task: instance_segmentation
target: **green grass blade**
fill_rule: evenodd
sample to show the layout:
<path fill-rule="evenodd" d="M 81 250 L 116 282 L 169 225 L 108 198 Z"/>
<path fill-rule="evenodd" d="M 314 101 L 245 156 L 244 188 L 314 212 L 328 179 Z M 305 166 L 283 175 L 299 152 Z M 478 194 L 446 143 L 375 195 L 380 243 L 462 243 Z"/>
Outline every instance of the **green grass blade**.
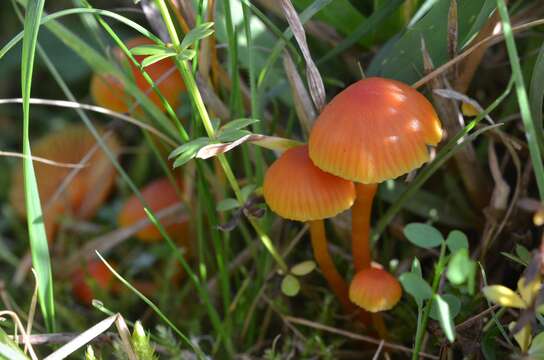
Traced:
<path fill-rule="evenodd" d="M 527 93 L 525 86 L 519 58 L 512 29 L 506 4 L 504 0 L 497 0 L 497 6 L 501 17 L 504 35 L 508 54 L 514 78 L 518 102 L 527 140 L 530 155 L 541 201 L 544 201 L 544 165 L 542 161 L 542 157 L 541 150 L 538 143 L 538 138 L 537 131 L 541 130 L 536 128 L 532 116 Z"/>
<path fill-rule="evenodd" d="M 531 80 L 529 94 L 532 113 L 536 130 L 536 134 L 540 137 L 538 139 L 541 149 L 544 149 L 544 145 L 542 121 L 542 108 L 544 100 L 544 42 L 541 47 L 536 61 L 534 67 Z"/>
<path fill-rule="evenodd" d="M 38 33 L 45 0 L 35 0 L 28 3 L 24 24 L 21 71 L 21 81 L 23 104 L 23 152 L 24 156 L 23 165 L 25 201 L 33 267 L 35 268 L 38 284 L 38 297 L 45 323 L 49 331 L 54 331 L 55 325 L 55 313 L 53 291 L 53 284 L 47 237 L 46 235 L 35 172 L 31 158 L 31 153 L 29 136 L 30 108 L 30 101 L 33 69 Z"/>

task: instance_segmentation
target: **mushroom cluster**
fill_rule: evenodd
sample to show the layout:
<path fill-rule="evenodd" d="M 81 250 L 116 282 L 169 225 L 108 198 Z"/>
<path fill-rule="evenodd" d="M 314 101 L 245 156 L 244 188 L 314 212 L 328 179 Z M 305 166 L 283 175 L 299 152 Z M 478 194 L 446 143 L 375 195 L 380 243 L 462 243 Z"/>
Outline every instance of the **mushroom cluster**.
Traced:
<path fill-rule="evenodd" d="M 424 96 L 411 87 L 398 81 L 380 78 L 367 78 L 353 84 L 335 96 L 318 117 L 311 131 L 308 145 L 288 150 L 270 167 L 265 177 L 264 190 L 265 199 L 271 209 L 284 218 L 302 221 L 309 221 L 316 260 L 329 284 L 344 305 L 347 295 L 352 302 L 370 313 L 392 309 L 400 299 L 402 291 L 398 280 L 379 266 L 373 266 L 369 236 L 372 203 L 379 183 L 401 176 L 419 167 L 429 160 L 428 146 L 436 146 L 442 137 L 442 127 L 433 106 Z M 327 250 L 322 220 L 352 207 L 352 251 L 355 274 L 348 291 L 343 279 L 336 270 Z"/>

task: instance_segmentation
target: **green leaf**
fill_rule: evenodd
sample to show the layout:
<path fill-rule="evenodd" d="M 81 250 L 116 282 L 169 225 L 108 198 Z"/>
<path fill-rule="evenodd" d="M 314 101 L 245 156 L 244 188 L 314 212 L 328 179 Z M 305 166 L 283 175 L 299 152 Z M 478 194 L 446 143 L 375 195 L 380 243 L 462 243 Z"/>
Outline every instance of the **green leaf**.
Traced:
<path fill-rule="evenodd" d="M 455 329 L 450 312 L 450 308 L 448 303 L 438 294 L 434 294 L 433 301 L 436 305 L 438 316 L 438 320 L 443 331 L 450 343 L 453 343 L 455 339 Z"/>
<path fill-rule="evenodd" d="M 467 236 L 462 232 L 458 230 L 454 230 L 449 233 L 447 238 L 446 240 L 446 244 L 451 253 L 454 253 L 461 249 L 468 249 L 469 245 Z"/>
<path fill-rule="evenodd" d="M 223 131 L 232 129 L 237 130 L 243 129 L 244 128 L 252 124 L 254 124 L 260 121 L 261 120 L 249 118 L 241 118 L 229 122 L 224 125 L 221 129 Z"/>
<path fill-rule="evenodd" d="M 30 121 L 30 103 L 32 79 L 37 38 L 45 0 L 30 0 L 27 4 L 24 25 L 21 65 L 21 81 L 23 104 L 23 166 L 25 201 L 28 228 L 32 258 L 32 264 L 36 272 L 38 287 L 38 296 L 40 305 L 48 331 L 54 331 L 55 325 L 55 310 L 53 292 L 53 282 L 48 243 L 43 220 L 43 216 L 38 188 L 33 163 L 31 159 L 31 152 L 29 135 Z"/>
<path fill-rule="evenodd" d="M 451 318 L 454 319 L 459 314 L 461 307 L 461 301 L 455 296 L 451 294 L 442 294 L 442 299 L 448 303 Z M 438 321 L 440 316 L 438 310 L 437 304 L 434 300 L 431 306 L 430 317 L 433 319 Z"/>
<path fill-rule="evenodd" d="M 229 130 L 219 132 L 217 136 L 217 138 L 220 142 L 225 143 L 233 142 L 247 135 L 251 134 L 252 133 L 246 130 L 228 129 Z"/>
<path fill-rule="evenodd" d="M 535 336 L 531 343 L 531 345 L 528 351 L 528 353 L 531 357 L 533 359 L 544 359 L 544 332 L 540 332 L 539 334 Z"/>
<path fill-rule="evenodd" d="M 28 360 L 28 357 L 24 353 L 7 335 L 1 327 L 0 329 L 0 359 L 19 360 Z"/>
<path fill-rule="evenodd" d="M 170 57 L 173 57 L 177 54 L 173 53 L 166 53 L 162 54 L 152 55 L 145 58 L 141 63 L 141 64 L 144 68 L 151 65 Z"/>
<path fill-rule="evenodd" d="M 216 209 L 219 212 L 223 212 L 235 209 L 239 207 L 240 206 L 237 200 L 232 198 L 227 198 L 222 200 L 217 204 Z"/>
<path fill-rule="evenodd" d="M 416 257 L 414 257 L 411 267 L 411 272 L 416 274 L 417 275 L 422 278 L 422 273 L 421 264 L 418 258 Z"/>
<path fill-rule="evenodd" d="M 432 248 L 441 245 L 444 240 L 442 234 L 435 228 L 430 225 L 422 223 L 412 223 L 407 225 L 404 229 L 404 233 L 408 240 L 417 246 L 424 248 Z"/>
<path fill-rule="evenodd" d="M 455 285 L 460 285 L 466 281 L 470 273 L 471 269 L 474 265 L 468 254 L 468 250 L 466 248 L 462 248 L 454 254 L 449 262 L 447 272 L 447 277 L 450 282 Z"/>
<path fill-rule="evenodd" d="M 244 201 L 247 201 L 249 197 L 254 191 L 256 189 L 256 185 L 252 184 L 248 184 L 241 189 L 241 196 Z"/>
<path fill-rule="evenodd" d="M 543 124 L 542 117 L 542 108 L 544 100 L 544 42 L 541 47 L 533 69 L 530 85 L 529 94 L 531 109 L 536 129 L 542 129 Z M 543 135 L 541 131 L 537 132 L 539 142 L 541 147 L 544 147 Z"/>
<path fill-rule="evenodd" d="M 191 49 L 184 49 L 186 50 L 182 50 L 177 56 L 177 59 L 181 61 L 185 61 L 190 60 L 194 58 L 196 54 L 196 51 Z"/>
<path fill-rule="evenodd" d="M 527 266 L 528 264 L 528 262 L 526 262 L 520 258 L 516 256 L 509 253 L 504 252 L 500 252 L 500 254 L 504 256 L 510 260 L 523 266 Z"/>
<path fill-rule="evenodd" d="M 176 157 L 188 151 L 194 151 L 192 150 L 196 148 L 195 153 L 201 148 L 209 144 L 210 142 L 209 138 L 205 137 L 202 137 L 195 139 L 184 144 L 180 146 L 171 152 L 168 158 L 171 159 Z"/>
<path fill-rule="evenodd" d="M 522 245 L 518 244 L 516 244 L 515 252 L 519 259 L 525 263 L 525 264 L 529 264 L 531 261 L 532 256 L 531 255 L 527 248 Z"/>
<path fill-rule="evenodd" d="M 291 268 L 291 273 L 297 276 L 303 276 L 307 275 L 313 271 L 314 271 L 316 267 L 316 263 L 314 261 L 308 260 L 309 261 L 304 261 L 295 265 Z"/>
<path fill-rule="evenodd" d="M 436 68 L 448 60 L 447 41 L 447 23 L 450 0 L 438 0 L 434 6 L 412 27 L 399 36 L 392 39 L 379 51 L 372 61 L 367 71 L 369 76 L 379 76 L 396 79 L 408 83 L 412 83 L 419 79 L 423 73 L 423 65 L 421 51 L 421 38 L 425 40 L 426 46 Z M 464 46 L 473 34 L 480 29 L 484 22 L 479 21 L 487 18 L 494 8 L 488 5 L 490 0 L 471 0 L 458 3 L 458 24 L 460 47 Z"/>
<path fill-rule="evenodd" d="M 281 289 L 283 293 L 287 296 L 292 297 L 297 295 L 300 290 L 300 283 L 297 278 L 292 275 L 288 274 L 283 279 L 281 285 Z"/>
<path fill-rule="evenodd" d="M 186 34 L 181 43 L 181 48 L 184 49 L 190 46 L 194 43 L 198 41 L 211 35 L 214 31 L 212 28 L 214 24 L 213 22 L 205 22 L 196 27 Z"/>
<path fill-rule="evenodd" d="M 171 48 L 168 48 L 162 45 L 142 45 L 131 48 L 130 51 L 133 55 L 146 55 L 148 56 L 153 55 L 172 54 L 176 54 L 175 50 Z"/>
<path fill-rule="evenodd" d="M 407 272 L 402 274 L 399 279 L 405 291 L 411 295 L 415 300 L 417 304 L 421 309 L 424 301 L 432 297 L 432 290 L 429 284 L 422 278 L 416 274 L 411 272 Z"/>

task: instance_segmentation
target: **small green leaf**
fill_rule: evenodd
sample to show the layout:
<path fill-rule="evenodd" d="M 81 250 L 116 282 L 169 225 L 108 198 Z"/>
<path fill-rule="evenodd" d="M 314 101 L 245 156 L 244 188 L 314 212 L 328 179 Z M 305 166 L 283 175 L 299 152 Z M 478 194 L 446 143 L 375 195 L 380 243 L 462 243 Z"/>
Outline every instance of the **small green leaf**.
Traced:
<path fill-rule="evenodd" d="M 511 289 L 506 287 L 502 285 L 491 285 L 483 288 L 482 291 L 485 297 L 491 302 L 499 305 L 505 307 L 520 308 L 522 309 L 527 307 L 527 305 L 519 295 Z"/>
<path fill-rule="evenodd" d="M 421 264 L 418 258 L 416 257 L 415 256 L 412 262 L 411 271 L 411 272 L 417 274 L 421 279 L 423 275 L 422 274 Z"/>
<path fill-rule="evenodd" d="M 233 142 L 247 135 L 251 134 L 252 133 L 246 130 L 228 129 L 230 130 L 222 131 L 218 134 L 217 138 L 220 142 L 225 143 Z"/>
<path fill-rule="evenodd" d="M 447 238 L 446 241 L 447 246 L 451 253 L 455 253 L 456 252 L 460 249 L 468 249 L 469 245 L 467 236 L 462 232 L 458 230 L 454 230 L 449 233 Z"/>
<path fill-rule="evenodd" d="M 190 60 L 194 58 L 196 54 L 196 51 L 191 49 L 184 49 L 186 50 L 182 50 L 177 56 L 178 60 L 183 61 L 185 61 Z"/>
<path fill-rule="evenodd" d="M 515 252 L 516 254 L 519 258 L 521 260 L 526 264 L 529 264 L 531 261 L 532 256 L 531 255 L 527 248 L 522 245 L 518 244 L 516 244 Z"/>
<path fill-rule="evenodd" d="M 292 275 L 288 274 L 283 279 L 281 285 L 281 289 L 283 293 L 287 296 L 292 297 L 296 295 L 297 295 L 300 290 L 300 284 L 297 278 Z"/>
<path fill-rule="evenodd" d="M 410 272 L 406 272 L 401 275 L 399 279 L 405 291 L 414 297 L 415 300 L 418 305 L 418 307 L 422 307 L 423 301 L 432 298 L 432 290 L 429 284 L 425 281 L 418 275 L 414 273 Z"/>
<path fill-rule="evenodd" d="M 192 140 L 180 146 L 171 152 L 168 158 L 171 159 L 175 158 L 184 153 L 188 151 L 193 151 L 191 150 L 196 149 L 195 153 L 201 148 L 209 144 L 210 142 L 209 138 L 203 137 L 201 137 L 194 140 Z"/>
<path fill-rule="evenodd" d="M 291 268 L 291 273 L 297 276 L 304 276 L 310 273 L 315 270 L 317 264 L 313 261 L 309 260 L 308 261 L 304 261 L 295 265 Z"/>
<path fill-rule="evenodd" d="M 241 195 L 243 200 L 246 201 L 249 197 L 254 191 L 256 189 L 256 185 L 252 184 L 251 184 L 244 186 L 241 190 Z"/>
<path fill-rule="evenodd" d="M 455 296 L 451 294 L 444 294 L 443 296 L 442 294 L 442 299 L 448 303 L 450 311 L 450 315 L 452 319 L 456 319 L 454 318 L 459 314 L 461 306 L 461 301 Z M 439 314 L 436 302 L 434 300 L 431 306 L 430 317 L 435 320 L 439 321 Z"/>
<path fill-rule="evenodd" d="M 433 301 L 436 305 L 437 310 L 438 314 L 438 320 L 445 335 L 448 340 L 452 343 L 455 339 L 455 330 L 454 326 L 450 312 L 450 308 L 448 303 L 439 295 L 435 294 L 433 298 Z"/>
<path fill-rule="evenodd" d="M 152 55 L 145 58 L 141 63 L 142 67 L 146 67 L 156 63 L 165 59 L 171 57 L 175 56 L 175 53 L 166 53 L 164 54 Z"/>
<path fill-rule="evenodd" d="M 455 285 L 460 285 L 466 281 L 473 265 L 473 261 L 469 258 L 468 251 L 466 248 L 462 248 L 455 253 L 452 257 L 449 263 L 447 271 L 447 277 L 450 282 Z"/>
<path fill-rule="evenodd" d="M 249 118 L 241 118 L 229 122 L 222 127 L 222 130 L 227 130 L 232 129 L 239 130 L 244 128 L 252 124 L 259 122 L 261 120 Z"/>
<path fill-rule="evenodd" d="M 216 209 L 219 212 L 223 212 L 231 210 L 239 207 L 239 204 L 237 200 L 232 198 L 227 198 L 222 200 L 217 204 Z"/>
<path fill-rule="evenodd" d="M 539 334 L 535 336 L 531 343 L 531 345 L 528 351 L 528 354 L 532 357 L 530 358 L 539 359 L 544 359 L 544 332 L 540 332 Z"/>
<path fill-rule="evenodd" d="M 529 264 L 517 256 L 504 252 L 500 252 L 500 254 L 504 256 L 510 260 L 523 266 L 527 266 Z"/>
<path fill-rule="evenodd" d="M 28 359 L 23 352 L 7 335 L 1 327 L 0 329 L 0 359 L 21 360 L 28 360 Z"/>
<path fill-rule="evenodd" d="M 148 55 L 146 56 L 155 55 L 160 55 L 168 53 L 175 55 L 175 50 L 161 45 L 153 45 L 147 44 L 149 45 L 143 45 L 134 47 L 130 49 L 130 52 L 134 55 Z"/>
<path fill-rule="evenodd" d="M 214 24 L 213 22 L 205 22 L 196 27 L 186 34 L 181 43 L 181 48 L 184 49 L 190 46 L 197 41 L 207 37 L 213 33 L 214 31 L 212 28 Z"/>
<path fill-rule="evenodd" d="M 435 228 L 430 225 L 422 223 L 412 223 L 407 225 L 404 229 L 404 233 L 408 240 L 417 246 L 424 248 L 432 248 L 441 245 L 444 240 L 442 234 Z"/>

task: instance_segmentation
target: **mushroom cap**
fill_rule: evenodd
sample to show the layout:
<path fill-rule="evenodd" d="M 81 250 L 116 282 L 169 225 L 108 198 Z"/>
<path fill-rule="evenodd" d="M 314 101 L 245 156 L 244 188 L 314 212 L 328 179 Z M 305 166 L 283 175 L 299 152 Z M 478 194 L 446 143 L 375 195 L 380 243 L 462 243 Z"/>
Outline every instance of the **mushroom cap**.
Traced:
<path fill-rule="evenodd" d="M 141 194 L 148 204 L 151 210 L 155 213 L 180 203 L 180 199 L 174 187 L 167 178 L 161 178 L 150 183 L 141 190 Z M 128 227 L 144 219 L 148 218 L 138 198 L 133 194 L 125 203 L 118 217 L 118 222 L 121 227 Z M 184 245 L 188 245 L 189 239 L 188 229 L 189 225 L 186 219 L 182 219 L 177 212 L 175 215 L 162 218 L 160 222 L 171 237 Z M 152 223 L 145 227 L 136 233 L 136 237 L 147 242 L 155 242 L 161 240 L 162 236 L 158 230 Z"/>
<path fill-rule="evenodd" d="M 85 267 L 81 267 L 75 270 L 71 277 L 72 291 L 74 297 L 82 303 L 90 306 L 95 295 L 92 288 L 89 284 L 93 284 L 104 291 L 112 290 L 113 280 L 113 275 L 111 272 L 103 262 L 98 260 L 93 260 L 86 263 Z"/>
<path fill-rule="evenodd" d="M 420 166 L 429 159 L 427 145 L 435 145 L 442 139 L 442 128 L 436 112 L 430 102 L 421 94 L 411 87 L 398 81 L 380 78 L 368 78 L 354 83 L 334 97 L 318 117 L 311 132 L 309 142 L 309 152 L 311 160 L 322 170 L 343 178 L 362 183 L 377 183 L 403 175 Z"/>
<path fill-rule="evenodd" d="M 389 310 L 397 304 L 402 295 L 402 289 L 397 279 L 386 271 L 382 269 L 369 267 L 356 273 L 350 284 L 349 293 L 349 297 L 351 301 L 363 309 L 373 313 L 381 311 Z"/>
<path fill-rule="evenodd" d="M 101 149 L 97 148 L 91 156 L 84 163 L 85 167 L 77 169 L 77 173 L 64 190 L 53 202 L 49 203 L 65 179 L 74 169 L 50 165 L 35 161 L 34 166 L 46 227 L 50 226 L 55 223 L 56 217 L 62 213 L 68 213 L 79 219 L 88 219 L 94 216 L 101 205 L 106 199 L 114 185 L 116 172 L 108 157 Z M 78 164 L 96 144 L 94 137 L 84 125 L 70 125 L 61 130 L 47 135 L 32 144 L 32 155 L 62 163 Z M 10 200 L 12 205 L 21 217 L 26 215 L 22 165 L 21 164 L 13 169 L 10 193 Z M 104 139 L 106 144 L 113 154 L 117 156 L 121 147 L 113 134 Z M 49 227 L 47 235 L 51 235 L 55 232 Z M 99 127 L 98 132 L 104 133 Z"/>
<path fill-rule="evenodd" d="M 263 186 L 264 198 L 271 209 L 283 218 L 305 222 L 331 217 L 351 207 L 355 198 L 355 189 L 353 183 L 322 171 L 313 164 L 308 155 L 308 149 L 306 145 L 289 148 L 272 164 L 266 173 Z"/>
<path fill-rule="evenodd" d="M 133 101 L 125 91 L 124 85 L 122 81 L 112 74 L 106 73 L 100 74 L 96 73 L 92 75 L 90 87 L 90 92 L 93 99 L 94 103 L 101 107 L 109 109 L 116 112 L 124 113 L 129 111 L 128 105 Z"/>

